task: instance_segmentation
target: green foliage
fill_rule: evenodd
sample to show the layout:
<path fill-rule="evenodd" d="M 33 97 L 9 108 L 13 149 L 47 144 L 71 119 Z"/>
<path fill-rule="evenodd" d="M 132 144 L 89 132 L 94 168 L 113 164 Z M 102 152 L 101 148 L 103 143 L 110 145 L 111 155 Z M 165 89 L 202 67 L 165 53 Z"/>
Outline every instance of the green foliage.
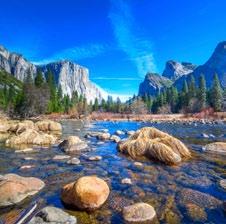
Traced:
<path fill-rule="evenodd" d="M 215 74 L 214 77 L 213 84 L 211 89 L 210 96 L 211 103 L 215 111 L 220 111 L 222 110 L 223 96 L 223 91 L 220 85 L 219 79 L 217 74 Z"/>
<path fill-rule="evenodd" d="M 38 72 L 35 78 L 35 85 L 36 87 L 40 87 L 44 84 L 44 80 L 43 75 L 41 71 L 38 71 Z"/>
<path fill-rule="evenodd" d="M 207 96 L 206 81 L 204 75 L 202 74 L 199 79 L 199 88 L 198 97 L 200 109 L 201 110 L 205 108 L 207 104 Z"/>

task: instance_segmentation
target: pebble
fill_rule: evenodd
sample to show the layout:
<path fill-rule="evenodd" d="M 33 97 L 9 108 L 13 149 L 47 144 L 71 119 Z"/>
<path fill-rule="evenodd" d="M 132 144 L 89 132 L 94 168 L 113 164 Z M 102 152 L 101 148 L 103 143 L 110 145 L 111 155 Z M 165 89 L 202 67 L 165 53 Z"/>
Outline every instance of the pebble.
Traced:
<path fill-rule="evenodd" d="M 70 156 L 66 155 L 55 155 L 53 158 L 53 160 L 63 160 L 71 158 Z"/>
<path fill-rule="evenodd" d="M 126 184 L 131 185 L 132 184 L 132 180 L 129 178 L 125 178 L 121 180 L 121 181 L 122 184 Z"/>
<path fill-rule="evenodd" d="M 75 157 L 67 161 L 67 164 L 75 165 L 79 165 L 80 164 L 80 160 L 77 158 Z"/>
<path fill-rule="evenodd" d="M 102 157 L 100 156 L 92 156 L 87 159 L 90 161 L 98 161 L 102 160 Z"/>

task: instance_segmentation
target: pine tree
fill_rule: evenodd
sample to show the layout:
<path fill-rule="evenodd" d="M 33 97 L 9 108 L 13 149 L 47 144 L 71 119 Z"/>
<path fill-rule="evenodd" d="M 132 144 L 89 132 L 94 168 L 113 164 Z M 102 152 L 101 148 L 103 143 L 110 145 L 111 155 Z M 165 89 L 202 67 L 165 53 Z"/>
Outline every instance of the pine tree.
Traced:
<path fill-rule="evenodd" d="M 207 97 L 206 92 L 207 92 L 206 87 L 206 82 L 205 78 L 203 74 L 202 73 L 199 79 L 199 90 L 198 99 L 200 104 L 200 108 L 201 110 L 205 108 L 206 106 Z"/>
<path fill-rule="evenodd" d="M 222 92 L 223 93 L 222 89 L 220 85 L 219 79 L 217 74 L 215 74 L 214 77 L 213 84 L 211 90 L 211 99 L 212 105 L 215 111 L 221 111 L 222 107 L 223 96 Z"/>
<path fill-rule="evenodd" d="M 25 78 L 24 83 L 27 84 L 33 84 L 33 80 L 32 75 L 30 71 L 28 71 L 27 76 Z"/>
<path fill-rule="evenodd" d="M 195 80 L 193 75 L 191 75 L 190 80 L 188 87 L 189 100 L 192 98 L 196 96 L 196 89 Z"/>
<path fill-rule="evenodd" d="M 98 111 L 99 110 L 99 106 L 98 99 L 96 97 L 94 103 L 93 107 L 93 111 Z"/>
<path fill-rule="evenodd" d="M 35 78 L 35 86 L 37 87 L 41 87 L 43 85 L 44 81 L 44 79 L 41 71 L 39 70 Z"/>

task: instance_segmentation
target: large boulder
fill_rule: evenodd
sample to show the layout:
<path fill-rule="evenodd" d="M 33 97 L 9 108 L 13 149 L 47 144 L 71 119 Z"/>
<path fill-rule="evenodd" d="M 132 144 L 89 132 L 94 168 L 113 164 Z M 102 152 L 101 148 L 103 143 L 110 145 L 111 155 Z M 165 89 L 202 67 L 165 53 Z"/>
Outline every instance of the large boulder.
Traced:
<path fill-rule="evenodd" d="M 34 122 L 30 120 L 23 120 L 25 121 L 17 122 L 13 122 L 11 123 L 9 131 L 12 132 L 17 133 L 15 134 L 19 134 L 23 132 L 27 129 L 34 129 L 35 127 Z"/>
<path fill-rule="evenodd" d="M 33 217 L 29 223 L 30 224 L 57 224 L 76 224 L 77 222 L 77 221 L 76 217 L 72 216 L 60 209 L 55 207 L 49 206 L 44 208 L 39 212 L 37 213 L 35 217 Z"/>
<path fill-rule="evenodd" d="M 150 127 L 146 127 L 137 131 L 126 140 L 118 143 L 118 150 L 124 153 L 129 154 L 132 158 L 136 158 L 142 156 L 146 156 L 146 157 L 158 160 L 166 164 L 176 164 L 181 163 L 182 159 L 191 157 L 191 154 L 188 148 L 179 140 L 174 137 L 155 128 Z"/>
<path fill-rule="evenodd" d="M 138 224 L 145 223 L 153 223 L 152 220 L 153 222 L 156 218 L 156 213 L 153 207 L 150 205 L 146 203 L 137 203 L 132 205 L 124 207 L 123 210 L 123 217 L 126 223 L 140 223 Z"/>
<path fill-rule="evenodd" d="M 67 137 L 67 139 L 60 143 L 59 146 L 64 152 L 67 152 L 80 151 L 88 147 L 88 145 L 78 137 L 76 136 L 71 136 Z"/>
<path fill-rule="evenodd" d="M 82 210 L 86 210 L 91 211 L 96 209 L 103 205 L 104 203 L 107 199 L 110 191 L 108 186 L 106 182 L 103 180 L 95 176 L 85 176 L 80 178 L 75 182 L 73 182 L 64 186 L 62 192 L 61 196 L 62 200 L 65 204 L 72 205 Z"/>
<path fill-rule="evenodd" d="M 56 137 L 52 135 L 41 132 L 39 132 L 33 129 L 26 129 L 26 130 L 21 133 L 21 134 L 14 136 L 13 136 L 6 140 L 6 145 L 10 147 L 17 147 L 21 145 L 40 145 L 44 146 L 54 144 L 56 141 Z"/>
<path fill-rule="evenodd" d="M 0 133 L 7 133 L 10 128 L 10 127 L 9 123 L 5 120 L 0 120 Z"/>
<path fill-rule="evenodd" d="M 37 178 L 31 177 L 22 177 L 18 175 L 14 174 L 7 174 L 5 175 L 0 177 L 0 207 L 2 207 L 14 205 L 20 202 L 29 196 L 33 195 L 39 192 L 45 185 L 43 181 Z"/>
<path fill-rule="evenodd" d="M 38 130 L 45 132 L 51 131 L 56 132 L 60 132 L 62 131 L 62 127 L 60 123 L 54 121 L 48 120 L 42 120 L 44 121 L 39 121 L 35 123 L 35 126 L 37 129 Z"/>
<path fill-rule="evenodd" d="M 214 153 L 226 154 L 226 142 L 216 142 L 208 144 L 204 147 L 205 151 L 206 151 Z"/>

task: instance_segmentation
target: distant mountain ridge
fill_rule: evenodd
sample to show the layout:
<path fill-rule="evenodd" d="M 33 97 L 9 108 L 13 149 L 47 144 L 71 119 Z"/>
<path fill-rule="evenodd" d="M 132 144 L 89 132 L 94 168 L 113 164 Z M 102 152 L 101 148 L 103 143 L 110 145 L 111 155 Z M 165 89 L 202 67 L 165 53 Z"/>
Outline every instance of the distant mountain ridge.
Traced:
<path fill-rule="evenodd" d="M 197 66 L 191 63 L 185 62 L 180 63 L 176 61 L 171 60 L 167 62 L 164 70 L 162 75 L 158 74 L 154 74 L 148 73 L 144 80 L 140 85 L 138 95 L 143 96 L 146 94 L 149 95 L 154 96 L 158 94 L 160 90 L 169 87 L 168 83 L 166 79 L 173 81 L 170 84 L 175 86 L 179 89 L 181 89 L 185 80 L 190 80 L 191 76 L 193 75 L 197 84 L 200 76 L 202 74 L 204 75 L 206 80 L 206 84 L 208 88 L 211 86 L 214 75 L 217 74 L 219 78 L 222 87 L 226 89 L 226 40 L 218 44 L 213 53 L 207 62 L 203 65 Z M 158 80 L 164 80 L 158 88 L 156 88 L 156 75 L 158 75 Z M 167 85 L 163 84 L 167 83 Z"/>
<path fill-rule="evenodd" d="M 94 102 L 96 97 L 100 102 L 104 98 L 106 98 L 107 93 L 103 90 L 98 87 L 93 83 L 89 79 L 89 71 L 87 68 L 66 60 L 64 61 L 53 62 L 45 65 L 35 65 L 27 60 L 21 55 L 16 53 L 12 53 L 2 46 L 0 46 L 0 68 L 11 74 L 20 81 L 24 81 L 27 76 L 28 72 L 30 72 L 33 78 L 34 78 L 37 73 L 38 68 L 45 74 L 49 68 L 53 72 L 57 85 L 61 86 L 63 94 L 71 96 L 74 90 L 86 97 L 89 103 L 90 101 Z"/>

